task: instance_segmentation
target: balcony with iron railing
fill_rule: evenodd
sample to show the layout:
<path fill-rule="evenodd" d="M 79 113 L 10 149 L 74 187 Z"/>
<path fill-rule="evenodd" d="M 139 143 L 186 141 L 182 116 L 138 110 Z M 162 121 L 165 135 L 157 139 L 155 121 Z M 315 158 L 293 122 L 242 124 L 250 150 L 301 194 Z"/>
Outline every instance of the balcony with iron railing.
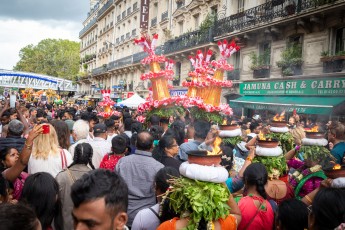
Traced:
<path fill-rule="evenodd" d="M 99 75 L 108 71 L 107 65 L 106 64 L 102 66 L 94 69 L 92 71 L 92 75 Z"/>
<path fill-rule="evenodd" d="M 162 13 L 161 17 L 161 21 L 164 21 L 168 19 L 168 11 L 164 11 L 166 12 Z"/>
<path fill-rule="evenodd" d="M 273 0 L 249 9 L 219 20 L 215 24 L 215 36 L 217 37 L 222 35 L 255 27 L 273 22 L 276 23 L 294 15 L 300 15 L 305 13 L 309 13 L 315 10 L 320 10 L 337 2 L 344 2 L 339 0 L 300 0 L 296 1 L 286 0 Z"/>
<path fill-rule="evenodd" d="M 133 63 L 133 55 L 132 55 L 125 57 L 114 61 L 109 63 L 108 68 L 110 70 L 116 69 L 122 67 L 126 65 L 129 65 Z"/>
<path fill-rule="evenodd" d="M 164 54 L 167 54 L 186 49 L 188 49 L 206 44 L 212 42 L 213 42 L 213 28 L 211 28 L 207 30 L 198 30 L 184 34 L 180 36 L 175 39 L 165 42 L 164 47 Z"/>
<path fill-rule="evenodd" d="M 108 2 L 106 2 L 106 4 L 102 6 L 102 7 L 98 12 L 97 17 L 98 15 L 98 18 L 105 12 L 113 5 L 113 0 L 108 0 Z"/>
<path fill-rule="evenodd" d="M 157 17 L 153 17 L 155 18 L 151 19 L 151 27 L 154 26 L 158 25 L 157 24 Z"/>
<path fill-rule="evenodd" d="M 79 37 L 80 37 L 85 33 L 91 28 L 92 28 L 92 26 L 96 24 L 97 20 L 97 18 L 92 19 L 81 31 L 80 30 Z"/>

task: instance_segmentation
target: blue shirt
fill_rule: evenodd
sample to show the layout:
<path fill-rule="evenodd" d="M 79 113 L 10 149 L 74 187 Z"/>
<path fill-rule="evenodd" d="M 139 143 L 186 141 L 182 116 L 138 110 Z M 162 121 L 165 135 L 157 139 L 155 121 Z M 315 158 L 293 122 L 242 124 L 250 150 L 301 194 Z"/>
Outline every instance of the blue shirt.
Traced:
<path fill-rule="evenodd" d="M 186 143 L 181 144 L 179 148 L 178 158 L 182 161 L 187 161 L 188 159 L 188 157 L 187 152 L 192 151 L 198 150 L 198 146 L 202 143 L 194 140 L 193 140 Z"/>
<path fill-rule="evenodd" d="M 231 193 L 236 192 L 243 188 L 244 187 L 244 183 L 243 178 L 240 178 L 237 174 L 235 177 L 231 177 L 226 180 L 226 184 L 228 188 Z"/>
<path fill-rule="evenodd" d="M 336 162 L 337 164 L 341 164 L 342 162 L 342 158 L 344 157 L 345 149 L 345 142 L 340 142 L 336 144 L 331 151 L 331 154 L 336 158 Z"/>

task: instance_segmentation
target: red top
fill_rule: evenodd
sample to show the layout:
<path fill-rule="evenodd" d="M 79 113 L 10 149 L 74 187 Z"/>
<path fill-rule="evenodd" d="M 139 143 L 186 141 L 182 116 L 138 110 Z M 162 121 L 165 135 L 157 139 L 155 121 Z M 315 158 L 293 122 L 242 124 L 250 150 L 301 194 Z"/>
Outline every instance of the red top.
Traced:
<path fill-rule="evenodd" d="M 108 169 L 113 171 L 114 170 L 117 163 L 123 156 L 112 154 L 113 155 L 106 154 L 103 158 L 100 164 L 100 165 L 99 169 L 100 168 Z"/>
<path fill-rule="evenodd" d="M 269 202 L 260 197 L 254 196 L 246 196 L 241 199 L 238 204 L 242 214 L 242 219 L 239 226 L 238 225 L 238 230 L 246 229 L 247 230 L 262 230 L 273 229 L 274 219 L 274 213 L 272 208 Z M 258 212 L 257 213 L 258 208 L 256 204 L 255 206 L 254 200 L 258 200 L 262 204 Z"/>

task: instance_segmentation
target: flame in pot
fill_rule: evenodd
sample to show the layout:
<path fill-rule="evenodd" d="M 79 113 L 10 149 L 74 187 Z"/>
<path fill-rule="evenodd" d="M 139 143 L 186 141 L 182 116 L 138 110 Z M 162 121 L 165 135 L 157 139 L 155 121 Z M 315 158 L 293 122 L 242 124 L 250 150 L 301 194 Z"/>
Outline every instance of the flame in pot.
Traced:
<path fill-rule="evenodd" d="M 334 164 L 333 170 L 340 170 L 341 169 L 341 165 L 340 164 L 336 164 L 335 166 Z"/>
<path fill-rule="evenodd" d="M 284 111 L 280 114 L 281 115 L 277 114 L 273 117 L 273 121 L 284 121 L 285 117 L 285 111 Z"/>

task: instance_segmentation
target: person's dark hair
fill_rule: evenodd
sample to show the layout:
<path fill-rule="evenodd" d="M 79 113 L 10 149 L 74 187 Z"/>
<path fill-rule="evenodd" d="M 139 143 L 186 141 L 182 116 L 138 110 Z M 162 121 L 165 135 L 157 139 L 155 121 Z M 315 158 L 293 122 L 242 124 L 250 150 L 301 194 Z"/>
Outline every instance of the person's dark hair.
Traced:
<path fill-rule="evenodd" d="M 36 118 L 40 118 L 41 117 L 46 118 L 47 114 L 43 111 L 45 110 L 39 109 L 37 111 Z"/>
<path fill-rule="evenodd" d="M 9 184 L 7 180 L 3 177 L 2 172 L 4 170 L 1 170 L 0 177 L 0 196 L 4 197 L 3 199 L 6 201 L 8 197 L 8 191 L 7 189 L 9 188 Z"/>
<path fill-rule="evenodd" d="M 162 135 L 164 132 L 163 128 L 161 126 L 157 125 L 153 125 L 152 127 L 151 125 L 150 132 L 152 136 L 153 136 L 154 140 L 159 140 L 162 136 Z"/>
<path fill-rule="evenodd" d="M 70 131 L 66 122 L 59 120 L 55 120 L 51 122 L 51 125 L 54 127 L 58 137 L 59 146 L 63 149 L 68 149 L 70 145 Z"/>
<path fill-rule="evenodd" d="M 178 145 L 180 145 L 184 143 L 185 135 L 185 124 L 184 122 L 180 120 L 177 120 L 173 122 L 170 127 L 167 131 L 166 134 L 170 134 L 174 135 L 174 136 L 176 140 Z"/>
<path fill-rule="evenodd" d="M 160 123 L 163 124 L 169 124 L 169 118 L 165 117 L 161 117 L 163 118 L 160 118 Z"/>
<path fill-rule="evenodd" d="M 259 163 L 252 163 L 252 164 L 248 166 L 244 172 L 244 176 L 243 176 L 245 183 L 246 186 L 254 186 L 255 184 L 257 192 L 265 199 L 266 199 L 267 195 L 264 186 L 266 185 L 268 178 L 268 174 L 266 168 L 263 164 Z"/>
<path fill-rule="evenodd" d="M 89 165 L 92 169 L 96 169 L 95 168 L 92 162 L 93 150 L 92 146 L 88 143 L 79 143 L 75 148 L 73 162 L 69 167 L 69 168 L 73 166 L 73 165 L 80 164 Z"/>
<path fill-rule="evenodd" d="M 73 119 L 75 114 L 74 109 L 75 108 L 70 108 L 66 110 L 65 113 L 69 114 L 72 118 Z"/>
<path fill-rule="evenodd" d="M 154 139 L 153 139 L 152 135 L 148 132 L 147 131 L 143 131 L 138 134 L 136 146 L 138 150 L 148 151 L 152 149 Z"/>
<path fill-rule="evenodd" d="M 261 125 L 257 122 L 253 122 L 250 124 L 250 128 L 251 132 L 255 132 L 253 131 L 259 126 Z"/>
<path fill-rule="evenodd" d="M 295 199 L 287 199 L 289 200 L 285 200 L 279 205 L 277 219 L 277 224 L 280 224 L 281 230 L 303 230 L 308 228 L 308 210 L 306 204 L 305 205 L 302 201 Z"/>
<path fill-rule="evenodd" d="M 95 123 L 98 123 L 99 121 L 99 119 L 96 114 L 92 113 L 90 114 L 89 115 L 89 121 L 88 119 L 89 123 L 91 121 L 95 121 Z"/>
<path fill-rule="evenodd" d="M 14 204 L 6 203 L 0 205 L 0 217 L 1 229 L 8 230 L 36 230 L 40 224 L 38 219 L 36 216 L 34 211 L 29 207 L 25 205 L 18 203 L 20 204 Z"/>
<path fill-rule="evenodd" d="M 149 120 L 149 121 L 151 124 L 151 126 L 155 125 L 159 125 L 160 119 L 160 117 L 156 115 L 152 115 Z"/>
<path fill-rule="evenodd" d="M 112 153 L 110 154 L 121 154 L 125 152 L 127 148 L 127 141 L 124 135 L 118 135 L 114 137 L 113 138 L 111 142 L 112 142 Z"/>
<path fill-rule="evenodd" d="M 10 121 L 8 125 L 8 134 L 6 135 L 11 136 L 20 136 L 22 135 L 24 130 L 24 126 L 22 122 L 16 119 L 15 119 L 11 121 Z"/>
<path fill-rule="evenodd" d="M 224 167 L 229 171 L 232 169 L 233 161 L 233 150 L 230 146 L 222 145 L 220 147 L 222 151 L 221 164 Z"/>
<path fill-rule="evenodd" d="M 92 113 L 93 109 L 93 107 L 89 107 L 91 106 L 87 107 L 86 111 L 89 113 Z"/>
<path fill-rule="evenodd" d="M 128 118 L 132 118 L 131 113 L 130 115 L 129 111 L 123 110 L 126 112 L 123 112 L 123 119 L 126 120 Z"/>
<path fill-rule="evenodd" d="M 120 117 L 116 115 L 112 115 L 112 117 L 111 115 L 109 119 L 115 120 L 119 120 L 120 118 Z"/>
<path fill-rule="evenodd" d="M 165 134 L 159 141 L 158 146 L 155 147 L 153 151 L 153 158 L 160 162 L 167 156 L 165 152 L 165 148 L 171 148 L 174 143 L 175 138 L 174 137 L 173 135 L 169 135 Z"/>
<path fill-rule="evenodd" d="M 53 219 L 55 229 L 59 230 L 63 229 L 63 225 L 62 208 L 61 202 L 59 194 L 59 186 L 55 179 L 49 174 L 45 172 L 40 172 L 30 175 L 26 180 L 22 192 L 21 200 L 24 204 L 28 204 L 35 212 L 42 225 L 42 229 L 46 229 L 51 226 Z"/>
<path fill-rule="evenodd" d="M 104 198 L 107 209 L 110 210 L 111 214 L 114 215 L 118 214 L 120 212 L 127 212 L 128 200 L 128 188 L 126 184 L 120 176 L 115 172 L 109 170 L 103 169 L 97 169 L 85 174 L 71 186 L 71 197 L 75 208 L 78 208 L 82 203 L 95 200 L 95 199 Z"/>
<path fill-rule="evenodd" d="M 159 192 L 165 193 L 169 187 L 170 185 L 168 182 L 168 180 L 174 177 L 179 177 L 180 175 L 180 174 L 175 168 L 171 167 L 164 167 L 159 170 L 156 175 L 155 178 L 156 190 L 157 188 L 161 191 Z"/>
<path fill-rule="evenodd" d="M 112 119 L 106 119 L 104 122 L 104 123 L 107 127 L 108 130 L 113 129 L 115 124 L 115 121 Z"/>
<path fill-rule="evenodd" d="M 338 188 L 323 188 L 317 193 L 312 203 L 312 211 L 311 215 L 313 215 L 315 221 L 314 225 L 315 229 L 322 230 L 327 230 L 334 229 L 340 225 L 341 223 L 345 223 L 345 190 Z"/>
<path fill-rule="evenodd" d="M 136 142 L 138 133 L 140 133 L 142 130 L 142 123 L 135 121 L 134 121 L 131 126 L 132 137 L 131 137 L 130 141 L 132 146 L 136 146 Z"/>
<path fill-rule="evenodd" d="M 126 118 L 124 121 L 124 127 L 125 131 L 131 131 L 132 129 L 132 125 L 133 121 L 132 118 Z"/>
<path fill-rule="evenodd" d="M 65 111 L 63 110 L 58 110 L 55 115 L 55 118 L 58 119 L 58 118 L 61 119 L 63 118 L 64 114 Z"/>
<path fill-rule="evenodd" d="M 210 130 L 210 126 L 209 122 L 201 120 L 197 120 L 196 122 L 195 120 L 193 127 L 194 125 L 195 134 L 195 138 L 205 139 L 206 138 L 208 133 Z"/>

